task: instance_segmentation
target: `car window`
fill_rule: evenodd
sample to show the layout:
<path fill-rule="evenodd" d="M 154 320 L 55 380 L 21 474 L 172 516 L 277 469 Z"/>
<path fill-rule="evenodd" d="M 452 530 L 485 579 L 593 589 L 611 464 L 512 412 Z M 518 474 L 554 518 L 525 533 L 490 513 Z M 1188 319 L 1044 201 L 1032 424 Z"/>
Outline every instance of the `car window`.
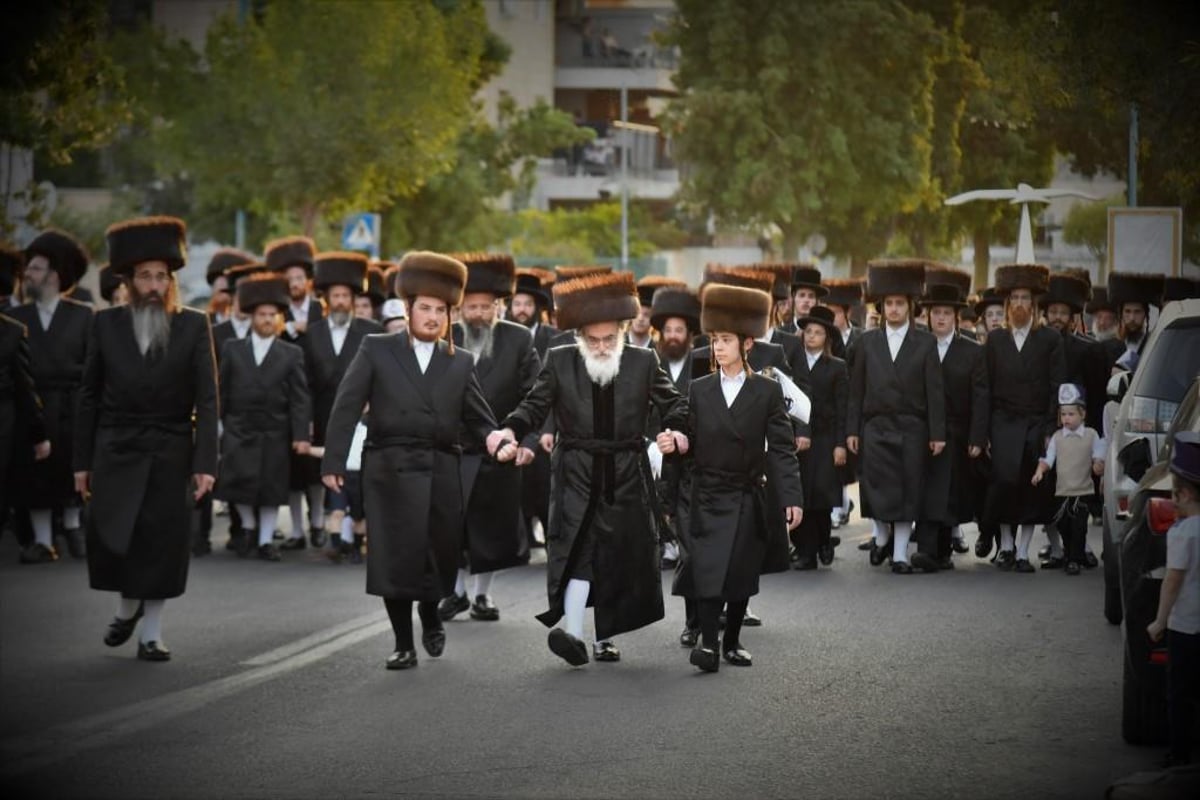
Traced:
<path fill-rule="evenodd" d="M 1179 431 L 1190 431 L 1200 433 L 1200 379 L 1196 379 L 1189 387 L 1171 424 L 1168 434 L 1164 439 L 1159 458 L 1159 462 L 1169 462 L 1175 433 Z"/>
<path fill-rule="evenodd" d="M 1178 320 L 1167 329 L 1160 332 L 1159 337 L 1152 351 L 1139 365 L 1137 395 L 1175 402 L 1182 398 L 1187 388 L 1200 373 L 1200 318 L 1193 317 Z"/>

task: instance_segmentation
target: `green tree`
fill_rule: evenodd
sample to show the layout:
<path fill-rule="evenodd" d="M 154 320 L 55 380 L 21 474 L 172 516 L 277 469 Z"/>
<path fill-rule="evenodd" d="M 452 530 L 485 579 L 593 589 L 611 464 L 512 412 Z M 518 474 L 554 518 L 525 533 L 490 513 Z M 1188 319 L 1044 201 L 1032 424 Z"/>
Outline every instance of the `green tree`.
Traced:
<path fill-rule="evenodd" d="M 1125 205 L 1124 198 L 1116 195 L 1103 202 L 1079 202 L 1072 206 L 1064 222 L 1063 231 L 1064 240 L 1069 244 L 1087 247 L 1100 265 L 1105 264 L 1108 238 L 1108 207 Z"/>
<path fill-rule="evenodd" d="M 577 209 L 557 209 L 545 212 L 528 208 L 511 216 L 507 223 L 507 246 L 514 256 L 553 260 L 561 264 L 583 264 L 599 260 L 607 262 L 619 258 L 621 251 L 620 227 L 621 211 L 618 202 L 604 202 Z M 631 259 L 643 259 L 661 250 L 680 246 L 682 234 L 668 223 L 656 220 L 647 204 L 631 202 L 629 209 L 629 252 Z"/>

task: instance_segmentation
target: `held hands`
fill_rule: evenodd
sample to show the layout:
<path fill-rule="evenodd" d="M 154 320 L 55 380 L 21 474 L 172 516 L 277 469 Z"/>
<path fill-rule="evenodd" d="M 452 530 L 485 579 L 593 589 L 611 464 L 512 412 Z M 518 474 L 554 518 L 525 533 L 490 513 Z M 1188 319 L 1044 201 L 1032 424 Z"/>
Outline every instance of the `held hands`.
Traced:
<path fill-rule="evenodd" d="M 1097 459 L 1093 459 L 1092 470 L 1094 475 L 1098 477 L 1103 475 L 1105 464 L 1103 460 Z"/>
<path fill-rule="evenodd" d="M 515 453 L 510 454 L 507 459 L 500 458 L 498 451 L 504 450 L 509 445 L 515 445 L 515 435 L 510 429 L 501 429 L 490 432 L 485 441 L 487 451 L 489 455 L 494 457 L 498 460 L 511 460 Z"/>
<path fill-rule="evenodd" d="M 321 478 L 322 482 L 327 489 L 334 492 L 340 492 L 343 485 L 343 477 L 335 474 L 324 474 Z"/>
<path fill-rule="evenodd" d="M 1040 461 L 1031 480 L 1031 485 L 1035 486 L 1039 485 L 1049 468 L 1045 461 Z"/>
<path fill-rule="evenodd" d="M 689 441 L 686 435 L 679 432 L 667 429 L 656 436 L 656 442 L 659 448 L 660 453 L 666 455 L 675 453 L 686 454 L 689 448 Z"/>
<path fill-rule="evenodd" d="M 532 463 L 536 455 L 534 451 L 521 445 L 517 450 L 515 461 L 516 466 L 521 467 Z"/>
<path fill-rule="evenodd" d="M 847 459 L 847 452 L 845 448 L 840 446 L 834 448 L 833 454 L 835 466 L 841 467 L 845 466 Z"/>
<path fill-rule="evenodd" d="M 215 483 L 215 476 L 206 474 L 197 473 L 192 476 L 194 484 L 196 488 L 193 494 L 193 501 L 197 502 L 212 490 Z"/>
<path fill-rule="evenodd" d="M 795 442 L 797 450 L 802 452 L 810 450 L 812 445 L 812 438 L 800 436 L 802 437 L 796 437 Z"/>
<path fill-rule="evenodd" d="M 847 446 L 850 452 L 856 455 L 859 453 L 859 437 L 855 436 L 847 436 Z"/>
<path fill-rule="evenodd" d="M 34 445 L 34 453 L 35 461 L 39 461 L 44 460 L 51 455 L 51 444 L 49 440 L 46 440 Z"/>
<path fill-rule="evenodd" d="M 297 454 L 304 455 L 310 454 L 311 446 L 309 442 L 305 441 L 292 442 L 292 448 Z"/>
<path fill-rule="evenodd" d="M 790 506 L 786 508 L 786 519 L 788 530 L 792 531 L 801 524 L 803 516 L 803 512 L 801 508 L 797 506 Z"/>
<path fill-rule="evenodd" d="M 968 454 L 970 458 L 978 458 L 982 453 L 982 448 L 978 446 L 973 445 L 968 448 Z"/>
<path fill-rule="evenodd" d="M 550 454 L 553 448 L 555 435 L 551 433 L 544 433 L 539 438 L 539 445 L 546 454 Z"/>
<path fill-rule="evenodd" d="M 943 452 L 946 443 L 943 441 L 930 441 L 929 444 L 930 451 L 933 456 L 938 456 Z"/>

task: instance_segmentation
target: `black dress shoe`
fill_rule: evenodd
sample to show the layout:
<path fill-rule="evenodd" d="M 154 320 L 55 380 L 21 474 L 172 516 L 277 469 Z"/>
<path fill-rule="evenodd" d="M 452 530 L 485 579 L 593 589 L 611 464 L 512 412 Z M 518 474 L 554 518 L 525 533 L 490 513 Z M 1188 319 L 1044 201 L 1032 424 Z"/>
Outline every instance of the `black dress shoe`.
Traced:
<path fill-rule="evenodd" d="M 593 643 L 593 657 L 596 662 L 608 662 L 612 663 L 619 662 L 621 657 L 619 649 L 610 641 Z"/>
<path fill-rule="evenodd" d="M 243 552 L 245 546 L 243 542 L 248 538 L 245 534 L 231 533 L 225 545 L 225 550 L 232 552 L 239 553 Z"/>
<path fill-rule="evenodd" d="M 818 562 L 816 557 L 810 557 L 806 558 L 800 558 L 794 563 L 793 568 L 798 571 L 803 571 L 816 570 L 818 567 Z"/>
<path fill-rule="evenodd" d="M 743 618 L 743 626 L 748 627 L 761 627 L 763 624 L 761 619 L 748 608 L 747 609 Z"/>
<path fill-rule="evenodd" d="M 128 619 L 122 619 L 118 617 L 114 617 L 108 628 L 103 641 L 107 646 L 116 647 L 125 643 L 133 633 L 137 623 L 144 613 L 144 603 L 140 603 L 134 615 Z"/>
<path fill-rule="evenodd" d="M 715 673 L 719 671 L 720 662 L 720 658 L 716 650 L 697 646 L 693 648 L 689 656 L 689 660 L 691 664 L 706 672 Z"/>
<path fill-rule="evenodd" d="M 837 548 L 841 543 L 841 536 L 830 536 L 829 543 L 830 548 Z"/>
<path fill-rule="evenodd" d="M 1064 570 L 1065 574 L 1073 576 L 1078 576 L 1081 572 L 1080 565 L 1076 562 L 1072 561 L 1066 563 Z"/>
<path fill-rule="evenodd" d="M 19 563 L 24 564 L 32 564 L 51 563 L 58 560 L 58 555 L 55 549 L 39 543 L 34 543 L 20 551 L 19 556 Z"/>
<path fill-rule="evenodd" d="M 328 541 L 328 534 L 323 528 L 319 527 L 310 527 L 309 543 L 315 548 L 320 548 L 325 546 Z"/>
<path fill-rule="evenodd" d="M 1015 572 L 1028 574 L 1035 573 L 1035 569 L 1028 559 L 1016 559 L 1014 567 Z"/>
<path fill-rule="evenodd" d="M 258 546 L 257 551 L 257 556 L 260 560 L 264 560 L 274 562 L 280 562 L 282 558 L 278 548 L 272 542 Z"/>
<path fill-rule="evenodd" d="M 827 566 L 831 565 L 835 554 L 834 549 L 835 545 L 831 544 L 823 545 L 818 548 L 817 556 L 821 564 Z"/>
<path fill-rule="evenodd" d="M 582 666 L 588 663 L 589 658 L 585 642 L 559 628 L 554 628 L 549 632 L 547 641 L 550 650 L 573 666 Z"/>
<path fill-rule="evenodd" d="M 920 570 L 925 573 L 933 573 L 939 571 L 940 568 L 937 559 L 926 553 L 918 551 L 911 556 L 911 567 Z M 896 564 L 893 564 L 893 571 L 895 571 Z"/>
<path fill-rule="evenodd" d="M 1051 556 L 1052 550 L 1052 546 L 1048 544 L 1041 548 L 1038 552 L 1038 557 L 1043 560 L 1047 559 Z"/>
<path fill-rule="evenodd" d="M 86 557 L 86 546 L 84 530 L 80 527 L 65 529 L 65 537 L 67 541 L 67 548 L 71 557 L 77 559 L 82 559 Z"/>
<path fill-rule="evenodd" d="M 403 651 L 394 651 L 386 660 L 385 665 L 387 670 L 403 670 L 416 667 L 418 663 L 417 654 L 415 650 L 407 650 Z"/>
<path fill-rule="evenodd" d="M 731 665 L 735 666 L 744 667 L 752 666 L 752 658 L 750 653 L 742 648 L 725 650 L 723 654 L 724 660 Z"/>
<path fill-rule="evenodd" d="M 482 621 L 498 621 L 500 618 L 500 610 L 487 595 L 477 595 L 470 608 L 470 618 Z"/>
<path fill-rule="evenodd" d="M 872 540 L 869 559 L 871 566 L 879 566 L 890 556 L 891 546 L 890 540 L 887 544 L 880 546 Z"/>
<path fill-rule="evenodd" d="M 137 654 L 137 658 L 141 660 L 155 662 L 165 662 L 171 659 L 171 651 L 156 641 L 149 642 L 139 642 Z"/>
<path fill-rule="evenodd" d="M 1012 571 L 1015 566 L 1015 556 L 1013 551 L 1002 550 L 998 554 L 996 558 L 995 564 L 998 569 L 1002 571 Z"/>
<path fill-rule="evenodd" d="M 913 570 L 909 563 L 898 561 L 892 564 L 891 568 L 892 574 L 912 574 Z"/>
<path fill-rule="evenodd" d="M 699 629 L 685 627 L 679 638 L 680 645 L 685 648 L 694 648 L 698 644 L 700 633 Z"/>
<path fill-rule="evenodd" d="M 939 570 L 953 570 L 955 567 L 953 560 L 948 556 L 943 559 L 939 559 L 937 563 Z"/>
<path fill-rule="evenodd" d="M 440 657 L 443 653 L 445 648 L 446 636 L 443 627 L 428 631 L 423 631 L 422 636 L 422 643 L 423 647 L 429 656 L 435 658 Z"/>
<path fill-rule="evenodd" d="M 873 539 L 867 539 L 859 544 L 857 548 L 860 551 L 870 551 L 873 546 Z"/>
<path fill-rule="evenodd" d="M 983 559 L 988 557 L 992 550 L 993 546 L 993 536 L 980 533 L 975 543 L 974 550 L 977 558 Z"/>
<path fill-rule="evenodd" d="M 288 551 L 301 550 L 305 549 L 307 546 L 307 542 L 303 536 L 294 536 L 286 539 L 279 547 L 282 550 Z"/>
<path fill-rule="evenodd" d="M 1051 556 L 1040 562 L 1040 568 L 1044 570 L 1051 570 L 1062 569 L 1066 563 L 1065 559 L 1061 557 Z"/>
<path fill-rule="evenodd" d="M 454 618 L 458 614 L 471 609 L 471 604 L 465 593 L 461 595 L 452 595 L 445 598 L 439 602 L 438 609 L 439 618 L 443 621 L 448 621 Z"/>
<path fill-rule="evenodd" d="M 1089 552 L 1085 552 L 1083 566 L 1089 569 L 1093 569 L 1097 567 L 1099 562 L 1094 553 Z"/>
<path fill-rule="evenodd" d="M 952 541 L 952 548 L 955 553 L 961 554 L 965 554 L 970 551 L 970 547 L 966 543 L 964 538 L 954 538 Z"/>

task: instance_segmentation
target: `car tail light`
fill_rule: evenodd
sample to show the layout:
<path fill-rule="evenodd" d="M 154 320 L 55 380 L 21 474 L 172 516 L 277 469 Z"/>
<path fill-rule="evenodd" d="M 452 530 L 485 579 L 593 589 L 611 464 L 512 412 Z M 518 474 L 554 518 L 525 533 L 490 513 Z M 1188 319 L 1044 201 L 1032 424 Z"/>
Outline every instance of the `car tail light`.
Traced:
<path fill-rule="evenodd" d="M 1121 495 L 1117 497 L 1118 507 L 1118 512 L 1121 514 L 1128 514 L 1129 508 L 1129 498 L 1125 495 Z"/>
<path fill-rule="evenodd" d="M 1149 660 L 1151 664 L 1160 665 L 1166 665 L 1168 662 L 1168 651 L 1164 648 L 1151 650 L 1149 654 Z"/>
<path fill-rule="evenodd" d="M 1149 500 L 1147 517 L 1150 530 L 1155 534 L 1165 534 L 1176 521 L 1176 507 L 1170 499 L 1161 497 L 1154 497 Z"/>

